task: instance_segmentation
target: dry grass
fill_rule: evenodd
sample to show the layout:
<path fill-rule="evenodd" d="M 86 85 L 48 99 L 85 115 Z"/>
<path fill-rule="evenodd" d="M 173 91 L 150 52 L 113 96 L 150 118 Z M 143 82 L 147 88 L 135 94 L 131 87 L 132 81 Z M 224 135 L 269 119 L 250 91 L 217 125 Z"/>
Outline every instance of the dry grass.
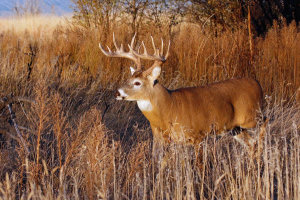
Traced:
<path fill-rule="evenodd" d="M 0 28 L 1 32 L 12 31 L 18 34 L 23 34 L 21 33 L 27 32 L 32 35 L 33 34 L 38 34 L 43 35 L 43 37 L 47 36 L 51 36 L 54 29 L 56 29 L 58 25 L 63 26 L 65 26 L 67 22 L 68 18 L 66 17 L 60 17 L 53 15 L 39 15 L 37 16 L 27 15 L 25 16 L 19 17 L 15 16 L 4 18 L 0 18 Z"/>
<path fill-rule="evenodd" d="M 251 131 L 259 141 L 251 153 L 238 143 L 229 135 L 219 137 L 212 135 L 196 148 L 178 144 L 172 144 L 162 147 L 153 145 L 150 126 L 133 102 L 116 102 L 113 97 L 114 89 L 127 78 L 130 62 L 122 59 L 111 59 L 103 56 L 98 47 L 99 41 L 112 47 L 112 38 L 104 38 L 103 30 L 93 29 L 87 30 L 68 24 L 56 26 L 41 26 L 48 23 L 40 19 L 37 29 L 21 23 L 0 20 L 1 25 L 0 38 L 0 98 L 9 97 L 7 101 L 0 101 L 0 199 L 98 199 L 276 199 L 299 199 L 300 167 L 299 108 L 294 104 L 295 93 L 300 84 L 299 40 L 300 35 L 295 24 L 288 26 L 272 28 L 265 38 L 253 38 L 253 55 L 251 63 L 247 30 L 242 28 L 234 33 L 228 31 L 217 37 L 208 32 L 204 33 L 199 27 L 189 24 L 183 24 L 176 29 L 172 39 L 170 56 L 163 69 L 163 76 L 159 80 L 172 89 L 182 86 L 200 85 L 233 77 L 250 76 L 259 79 L 267 97 L 265 105 L 264 114 L 269 120 L 264 131 L 257 128 Z M 16 101 L 11 105 L 16 117 L 14 118 L 31 153 L 27 154 L 22 143 L 18 137 L 7 107 L 12 94 L 16 96 L 28 97 L 30 101 Z M 150 27 L 145 27 L 138 37 L 149 45 L 149 36 L 169 38 L 167 32 Z M 127 42 L 132 38 L 127 33 L 129 27 L 115 26 L 114 31 L 119 41 Z M 3 28 L 13 26 L 21 28 Z"/>

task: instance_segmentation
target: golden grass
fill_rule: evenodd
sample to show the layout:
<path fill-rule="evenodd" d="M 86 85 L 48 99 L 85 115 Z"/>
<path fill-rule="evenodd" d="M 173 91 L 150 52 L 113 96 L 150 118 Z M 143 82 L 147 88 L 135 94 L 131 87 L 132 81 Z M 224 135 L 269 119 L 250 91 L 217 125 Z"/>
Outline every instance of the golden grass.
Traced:
<path fill-rule="evenodd" d="M 48 19 L 37 18 L 39 25 L 31 26 L 10 21 L 4 22 L 11 25 L 1 26 L 0 37 L 0 199 L 46 199 L 222 199 L 298 199 L 300 195 L 299 185 L 300 169 L 300 141 L 299 134 L 300 114 L 295 102 L 295 93 L 300 83 L 299 40 L 300 35 L 295 24 L 279 28 L 275 26 L 269 31 L 265 38 L 254 38 L 252 63 L 249 48 L 247 30 L 243 28 L 235 32 L 225 32 L 217 37 L 209 32 L 204 33 L 199 27 L 186 23 L 177 28 L 171 42 L 171 55 L 163 67 L 163 74 L 160 81 L 171 88 L 204 84 L 233 77 L 251 76 L 259 79 L 266 96 L 264 114 L 269 120 L 264 131 L 257 128 L 250 131 L 259 140 L 251 153 L 234 140 L 229 134 L 222 137 L 212 135 L 196 148 L 178 144 L 171 144 L 163 147 L 153 144 L 150 126 L 133 102 L 116 102 L 113 96 L 114 90 L 120 82 L 125 81 L 129 72 L 128 67 L 131 63 L 126 60 L 108 58 L 102 55 L 98 47 L 98 41 L 112 47 L 112 37 L 105 38 L 103 29 L 85 29 L 69 24 L 62 25 L 58 23 L 47 26 Z M 17 124 L 30 151 L 28 155 L 16 134 L 4 97 L 11 97 L 11 93 L 15 96 L 29 97 L 29 101 L 16 101 L 12 106 Z M 149 25 L 137 36 L 150 46 L 149 37 L 151 33 L 157 41 L 162 35 L 166 41 L 170 37 L 166 31 L 156 29 Z M 118 42 L 128 43 L 131 38 L 127 27 L 114 25 L 114 29 Z"/>
<path fill-rule="evenodd" d="M 42 35 L 43 37 L 47 36 L 52 35 L 52 33 L 58 25 L 65 26 L 67 22 L 68 18 L 69 17 L 61 17 L 53 15 L 28 15 L 20 17 L 16 16 L 6 17 L 0 18 L 0 30 L 1 32 L 12 31 L 18 34 L 23 34 L 21 33 L 27 32 L 30 34 L 34 34 L 38 33 Z"/>

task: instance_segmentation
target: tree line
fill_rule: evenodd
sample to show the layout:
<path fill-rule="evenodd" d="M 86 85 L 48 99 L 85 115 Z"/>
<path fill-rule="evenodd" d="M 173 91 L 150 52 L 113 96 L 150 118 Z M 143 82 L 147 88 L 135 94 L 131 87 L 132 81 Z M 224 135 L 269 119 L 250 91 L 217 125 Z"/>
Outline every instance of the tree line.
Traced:
<path fill-rule="evenodd" d="M 121 21 L 128 24 L 132 32 L 138 32 L 143 25 L 153 24 L 159 28 L 168 28 L 171 34 L 173 26 L 185 21 L 194 23 L 206 28 L 220 31 L 228 29 L 233 30 L 239 28 L 240 24 L 245 24 L 250 16 L 252 30 L 255 35 L 263 35 L 271 27 L 276 20 L 278 24 L 285 23 L 290 24 L 294 19 L 298 25 L 300 17 L 300 3 L 295 0 L 274 0 L 270 1 L 260 0 L 182 0 L 72 0 L 74 4 L 74 17 L 79 24 L 86 27 L 99 27 L 110 30 L 112 24 L 117 21 Z"/>

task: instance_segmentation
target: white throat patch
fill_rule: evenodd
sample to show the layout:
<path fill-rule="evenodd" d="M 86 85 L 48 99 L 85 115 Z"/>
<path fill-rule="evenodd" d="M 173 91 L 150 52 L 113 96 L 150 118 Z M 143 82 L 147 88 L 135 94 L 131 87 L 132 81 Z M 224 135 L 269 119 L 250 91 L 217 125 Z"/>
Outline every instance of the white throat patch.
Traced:
<path fill-rule="evenodd" d="M 141 111 L 152 111 L 153 107 L 152 109 L 152 105 L 150 101 L 146 100 L 138 100 L 137 103 L 138 106 Z"/>

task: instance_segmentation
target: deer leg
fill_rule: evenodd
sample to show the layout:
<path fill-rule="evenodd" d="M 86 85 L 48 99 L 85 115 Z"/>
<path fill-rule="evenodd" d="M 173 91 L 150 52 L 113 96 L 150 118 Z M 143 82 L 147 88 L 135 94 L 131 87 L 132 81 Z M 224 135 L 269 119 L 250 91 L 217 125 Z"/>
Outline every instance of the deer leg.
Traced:
<path fill-rule="evenodd" d="M 234 135 L 234 139 L 235 139 L 241 144 L 250 150 L 251 148 L 252 150 L 255 144 L 255 139 L 251 137 L 247 130 L 245 129 L 241 129 L 241 130 L 238 134 Z"/>
<path fill-rule="evenodd" d="M 246 129 L 239 128 L 241 129 L 240 133 L 234 136 L 235 139 L 241 144 L 247 148 L 251 156 L 259 157 L 261 153 L 263 145 L 264 138 L 266 133 L 266 126 L 269 120 L 267 118 L 264 123 L 259 127 L 259 133 L 258 137 L 254 138 L 251 136 L 250 135 Z M 256 149 L 257 146 L 257 153 L 255 153 Z"/>

